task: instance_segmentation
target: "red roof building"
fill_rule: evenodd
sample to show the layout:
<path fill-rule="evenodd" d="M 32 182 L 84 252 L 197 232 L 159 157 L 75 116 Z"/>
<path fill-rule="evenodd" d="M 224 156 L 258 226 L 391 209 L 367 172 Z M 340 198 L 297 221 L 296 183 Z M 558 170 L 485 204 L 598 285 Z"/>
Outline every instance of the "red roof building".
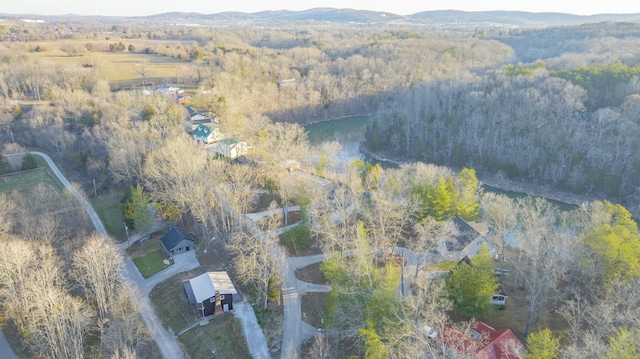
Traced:
<path fill-rule="evenodd" d="M 510 329 L 496 329 L 482 322 L 477 322 L 472 328 L 470 335 L 467 335 L 451 327 L 445 326 L 436 339 L 443 345 L 444 349 L 464 358 L 483 359 L 521 359 L 520 353 L 523 345 Z"/>

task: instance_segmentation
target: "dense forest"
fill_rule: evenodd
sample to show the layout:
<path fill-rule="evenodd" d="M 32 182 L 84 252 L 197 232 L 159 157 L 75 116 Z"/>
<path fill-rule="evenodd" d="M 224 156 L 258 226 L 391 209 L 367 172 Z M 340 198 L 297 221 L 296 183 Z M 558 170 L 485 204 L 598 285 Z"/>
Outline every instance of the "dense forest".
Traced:
<path fill-rule="evenodd" d="M 570 44 L 560 54 L 552 47 L 547 55 L 542 47 L 534 62 L 507 65 L 488 70 L 463 72 L 454 77 L 438 79 L 400 90 L 401 94 L 396 96 L 389 115 L 380 115 L 367 133 L 366 145 L 369 150 L 397 158 L 414 159 L 452 166 L 470 166 L 482 173 L 498 173 L 507 178 L 520 179 L 553 186 L 567 192 L 587 193 L 620 201 L 636 211 L 640 150 L 636 137 L 638 133 L 638 57 L 623 50 L 638 40 L 631 35 L 636 27 L 630 24 L 610 25 L 597 25 L 599 38 L 590 41 L 595 26 L 567 30 Z M 547 43 L 560 39 L 560 28 L 517 35 L 504 41 L 518 47 L 516 56 L 526 58 L 531 57 L 518 48 L 526 42 L 528 50 Z"/>
<path fill-rule="evenodd" d="M 9 155 L 35 149 L 47 152 L 88 197 L 119 197 L 128 190 L 138 205 L 125 205 L 126 213 L 140 228 L 150 226 L 147 201 L 153 201 L 157 221 L 185 225 L 197 235 L 198 255 L 204 263 L 207 253 L 218 253 L 231 273 L 264 312 L 281 317 L 280 299 L 284 268 L 280 243 L 294 255 L 314 248 L 328 258 L 315 270 L 332 289 L 322 301 L 324 333 L 302 347 L 302 352 L 276 354 L 317 358 L 357 356 L 369 358 L 414 358 L 418 350 L 426 356 L 441 354 L 441 348 L 420 329 L 426 324 L 436 329 L 451 325 L 467 333 L 477 317 L 508 325 L 523 340 L 531 357 L 618 357 L 637 349 L 639 327 L 640 234 L 631 214 L 638 211 L 640 167 L 640 89 L 636 24 L 610 23 L 540 29 L 442 28 L 355 25 L 204 28 L 173 25 L 104 24 L 86 19 L 54 23 L 7 22 L 0 25 L 0 137 L 2 141 L 1 173 L 37 167 L 28 163 L 12 163 Z M 29 196 L 16 190 L 0 196 L 0 238 L 11 251 L 0 267 L 2 308 L 23 354 L 35 357 L 78 357 L 145 358 L 159 355 L 138 315 L 135 296 L 116 273 L 122 268 L 121 254 L 111 241 L 91 234 L 76 203 L 54 189 L 43 186 Z M 371 152 L 407 162 L 397 168 L 387 169 L 357 160 L 335 171 L 340 144 L 310 145 L 302 124 L 357 115 L 373 115 L 364 146 Z M 192 106 L 215 115 L 221 131 L 252 145 L 243 161 L 228 161 L 206 151 L 191 137 L 188 111 L 172 96 L 148 90 L 169 83 L 184 87 Z M 478 177 L 491 173 L 510 179 L 540 183 L 606 200 L 588 202 L 568 213 L 541 199 L 514 199 L 482 191 Z M 493 256 L 483 248 L 470 262 L 477 270 L 442 265 L 437 253 L 440 241 L 457 234 L 452 222 L 458 217 L 487 224 L 496 240 Z M 257 206 L 281 209 L 298 204 L 299 228 L 276 236 L 276 222 L 288 224 L 287 216 L 258 223 L 266 235 L 256 236 L 244 215 Z M 511 291 L 514 305 L 496 309 L 485 294 L 497 290 L 496 266 L 510 273 L 502 284 Z M 282 327 L 264 327 L 270 342 L 282 337 Z M 484 285 L 479 292 L 467 284 L 481 281 Z M 404 272 L 411 258 L 415 273 Z"/>

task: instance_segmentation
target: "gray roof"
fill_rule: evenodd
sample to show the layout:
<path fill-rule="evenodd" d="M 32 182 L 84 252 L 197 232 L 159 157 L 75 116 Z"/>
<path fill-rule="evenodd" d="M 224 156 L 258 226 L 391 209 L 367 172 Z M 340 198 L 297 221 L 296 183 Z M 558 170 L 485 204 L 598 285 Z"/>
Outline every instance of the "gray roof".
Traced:
<path fill-rule="evenodd" d="M 188 240 L 193 241 L 193 238 L 189 235 L 187 231 L 179 227 L 170 227 L 165 234 L 161 239 L 162 244 L 167 250 L 171 250 L 183 240 Z"/>
<path fill-rule="evenodd" d="M 237 294 L 237 291 L 226 271 L 222 272 L 207 272 L 195 277 L 184 283 L 185 290 L 191 304 L 200 303 L 215 296 L 215 292 L 218 291 L 222 294 Z"/>
<path fill-rule="evenodd" d="M 477 230 L 466 221 L 460 217 L 456 217 L 453 221 L 458 230 L 458 235 L 451 238 L 445 241 L 448 251 L 461 251 L 472 242 L 479 236 L 481 235 Z"/>

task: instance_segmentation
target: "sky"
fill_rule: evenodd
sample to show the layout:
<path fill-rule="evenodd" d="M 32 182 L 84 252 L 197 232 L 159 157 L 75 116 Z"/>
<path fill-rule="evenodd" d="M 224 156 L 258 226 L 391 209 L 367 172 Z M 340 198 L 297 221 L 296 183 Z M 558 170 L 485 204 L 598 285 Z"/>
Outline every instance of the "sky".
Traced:
<path fill-rule="evenodd" d="M 640 13 L 640 3 L 635 0 L 584 0 L 580 1 L 542 0 L 442 0 L 438 1 L 412 0 L 276 0 L 267 1 L 247 0 L 189 0 L 185 1 L 167 0 L 56 0 L 3 0 L 0 6 L 0 13 L 13 14 L 57 15 L 67 14 L 117 16 L 142 16 L 176 11 L 209 14 L 230 11 L 238 11 L 251 13 L 266 10 L 303 10 L 320 7 L 346 8 L 387 12 L 402 15 L 407 15 L 430 10 L 445 10 L 450 9 L 468 11 L 513 10 L 532 12 L 557 12 L 584 15 L 611 13 Z"/>

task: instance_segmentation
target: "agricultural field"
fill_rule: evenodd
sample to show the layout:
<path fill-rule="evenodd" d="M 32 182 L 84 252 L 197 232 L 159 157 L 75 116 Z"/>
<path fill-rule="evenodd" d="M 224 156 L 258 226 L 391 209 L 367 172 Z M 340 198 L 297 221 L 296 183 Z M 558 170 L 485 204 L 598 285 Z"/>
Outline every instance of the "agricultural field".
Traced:
<path fill-rule="evenodd" d="M 97 75 L 110 83 L 112 90 L 143 86 L 143 74 L 144 72 L 146 85 L 154 84 L 177 83 L 178 71 L 178 65 L 188 63 L 188 61 L 161 55 L 143 53 L 144 49 L 151 45 L 147 40 L 113 39 L 114 40 L 86 41 L 77 40 L 71 41 L 60 41 L 53 43 L 30 43 L 26 45 L 34 50 L 27 55 L 36 63 L 49 63 L 54 66 L 74 66 L 78 72 L 90 73 L 92 69 L 97 71 Z M 133 53 L 128 50 L 112 52 L 104 50 L 110 46 L 121 42 L 127 47 L 132 46 Z M 180 47 L 181 43 L 171 42 L 166 42 L 165 47 Z M 152 46 L 158 46 L 159 41 L 155 41 Z"/>

